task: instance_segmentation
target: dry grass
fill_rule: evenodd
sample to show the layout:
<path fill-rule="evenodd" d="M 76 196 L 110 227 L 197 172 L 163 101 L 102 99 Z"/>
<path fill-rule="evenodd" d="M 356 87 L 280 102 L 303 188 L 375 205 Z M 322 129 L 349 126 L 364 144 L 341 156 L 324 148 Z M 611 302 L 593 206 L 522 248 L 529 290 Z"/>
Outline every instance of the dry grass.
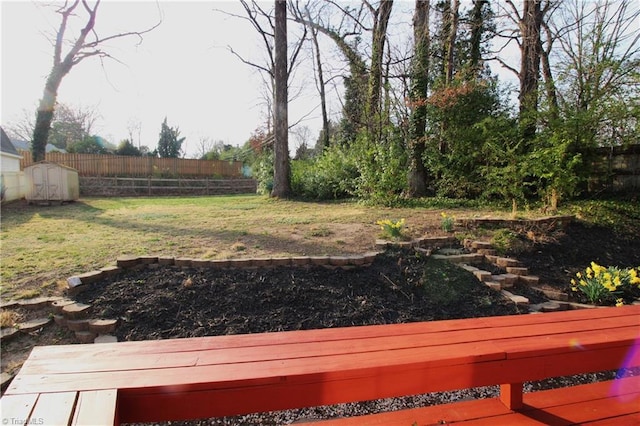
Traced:
<path fill-rule="evenodd" d="M 88 199 L 62 206 L 29 206 L 24 203 L 14 203 L 2 207 L 1 239 L 2 243 L 2 290 L 4 299 L 18 295 L 55 294 L 60 292 L 59 282 L 72 275 L 114 264 L 117 258 L 124 255 L 168 255 L 210 259 L 283 255 L 321 255 L 359 253 L 373 249 L 380 230 L 375 221 L 382 219 L 406 219 L 408 234 L 422 236 L 426 229 L 439 229 L 441 209 L 366 207 L 357 203 L 321 203 L 275 200 L 260 196 L 210 197 L 124 198 Z M 447 209 L 457 217 L 491 213 Z"/>
<path fill-rule="evenodd" d="M 13 327 L 18 321 L 20 316 L 17 312 L 10 310 L 4 310 L 0 311 L 0 327 Z"/>

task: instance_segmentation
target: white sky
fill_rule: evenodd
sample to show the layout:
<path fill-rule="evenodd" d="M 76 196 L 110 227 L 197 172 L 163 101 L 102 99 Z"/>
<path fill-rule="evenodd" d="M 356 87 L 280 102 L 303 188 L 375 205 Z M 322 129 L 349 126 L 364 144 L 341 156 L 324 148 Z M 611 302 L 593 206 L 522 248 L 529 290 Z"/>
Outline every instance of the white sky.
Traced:
<path fill-rule="evenodd" d="M 132 121 L 141 124 L 140 143 L 152 149 L 156 147 L 162 121 L 167 117 L 169 125 L 179 128 L 186 141 L 187 157 L 194 157 L 198 151 L 198 142 L 205 137 L 234 145 L 242 145 L 255 129 L 266 124 L 266 107 L 261 99 L 263 88 L 260 77 L 254 69 L 244 64 L 228 51 L 227 45 L 254 62 L 262 63 L 265 53 L 256 31 L 244 20 L 231 17 L 214 9 L 244 16 L 244 11 L 238 1 L 199 1 L 103 0 L 98 12 L 95 28 L 100 36 L 149 28 L 162 16 L 162 25 L 144 36 L 143 44 L 136 46 L 137 38 L 125 38 L 111 43 L 104 49 L 122 63 L 106 59 L 103 66 L 98 58 L 89 58 L 76 65 L 63 80 L 58 95 L 58 102 L 72 106 L 99 110 L 100 118 L 93 131 L 116 145 L 128 137 Z M 52 64 L 53 49 L 50 41 L 60 22 L 60 16 L 43 1 L 0 0 L 1 44 L 0 80 L 1 84 L 0 122 L 3 126 L 24 120 L 25 114 L 34 114 Z M 314 83 L 312 69 L 299 68 L 292 78 L 295 87 L 290 88 L 290 98 L 302 86 L 303 94 L 289 102 L 289 124 L 295 123 L 303 117 L 307 117 L 301 124 L 310 127 L 310 145 L 314 144 L 321 126 L 319 99 Z M 395 22 L 390 28 L 390 37 L 400 37 L 403 41 L 411 31 L 411 17 L 414 1 L 397 1 L 394 5 Z M 326 73 L 340 76 L 344 61 L 331 41 L 321 36 L 323 60 Z M 341 109 L 335 88 L 328 87 L 330 117 L 337 120 Z M 292 153 L 300 142 L 291 134 L 289 144 Z M 289 43 L 295 39 L 295 25 L 289 24 Z M 77 26 L 67 34 L 74 37 L 79 31 Z M 273 4 L 272 0 L 262 4 L 269 10 Z M 505 70 L 497 70 L 503 77 Z M 401 46 L 411 42 L 400 41 Z"/>
<path fill-rule="evenodd" d="M 239 3 L 234 1 L 159 1 L 163 20 L 161 26 L 145 35 L 143 43 L 136 47 L 137 38 L 127 38 L 111 43 L 107 51 L 123 63 L 105 59 L 104 70 L 98 58 L 85 59 L 64 78 L 59 91 L 58 101 L 73 106 L 96 107 L 101 116 L 94 131 L 115 144 L 129 136 L 128 127 L 131 120 L 140 122 L 142 129 L 141 144 L 155 148 L 163 119 L 167 117 L 169 126 L 177 126 L 186 138 L 187 157 L 195 154 L 198 141 L 204 136 L 235 145 L 242 145 L 255 129 L 265 122 L 264 108 L 260 99 L 260 78 L 253 69 L 242 63 L 227 50 L 228 45 L 257 63 L 263 55 L 256 32 L 244 21 L 213 10 L 220 9 L 240 15 L 244 13 Z M 44 2 L 11 1 L 1 0 L 1 77 L 2 97 L 0 115 L 2 125 L 22 120 L 26 110 L 35 112 L 52 62 L 53 49 L 47 36 L 54 33 L 61 20 Z M 152 26 L 160 17 L 156 2 L 104 0 L 98 11 L 96 29 L 101 37 L 121 31 L 140 30 Z M 309 112 L 317 101 L 308 96 L 289 108 L 290 122 Z M 313 143 L 320 127 L 319 108 L 306 123 L 313 131 Z"/>

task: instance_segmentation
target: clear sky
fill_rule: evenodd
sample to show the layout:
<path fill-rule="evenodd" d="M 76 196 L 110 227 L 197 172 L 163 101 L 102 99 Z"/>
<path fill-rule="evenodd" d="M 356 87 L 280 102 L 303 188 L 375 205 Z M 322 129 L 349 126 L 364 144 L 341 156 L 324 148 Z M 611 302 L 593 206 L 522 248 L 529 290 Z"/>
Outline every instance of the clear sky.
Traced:
<path fill-rule="evenodd" d="M 136 46 L 137 38 L 129 38 L 110 43 L 106 50 L 121 62 L 106 59 L 103 64 L 96 58 L 88 58 L 73 68 L 63 80 L 57 101 L 73 106 L 95 107 L 101 115 L 94 132 L 116 144 L 129 136 L 130 122 L 140 122 L 142 131 L 141 143 L 155 149 L 163 118 L 167 117 L 169 126 L 177 126 L 186 139 L 188 157 L 196 154 L 198 142 L 203 136 L 235 145 L 242 145 L 254 130 L 265 122 L 265 106 L 261 104 L 261 80 L 254 70 L 241 62 L 227 50 L 228 44 L 248 59 L 259 62 L 263 54 L 256 32 L 244 21 L 213 10 L 220 9 L 240 15 L 244 14 L 237 1 L 126 1 L 104 0 L 99 9 L 96 26 L 99 36 L 106 36 L 117 32 L 146 29 L 162 18 L 161 26 L 145 35 L 141 45 Z M 53 50 L 50 40 L 60 22 L 59 17 L 45 2 L 1 0 L 1 100 L 0 121 L 2 125 L 21 120 L 25 111 L 34 112 L 42 95 L 45 79 L 51 67 Z M 311 82 L 307 82 L 309 94 L 290 106 L 290 122 L 308 113 L 316 105 Z M 318 108 L 305 123 L 313 130 L 313 142 L 320 129 Z"/>

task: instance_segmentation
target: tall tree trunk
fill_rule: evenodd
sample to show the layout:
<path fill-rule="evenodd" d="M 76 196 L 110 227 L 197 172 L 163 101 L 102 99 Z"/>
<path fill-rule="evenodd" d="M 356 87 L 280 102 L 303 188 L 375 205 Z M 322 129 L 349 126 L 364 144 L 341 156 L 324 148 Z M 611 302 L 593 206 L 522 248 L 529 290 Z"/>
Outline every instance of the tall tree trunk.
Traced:
<path fill-rule="evenodd" d="M 368 89 L 368 96 L 366 108 L 368 119 L 371 124 L 370 129 L 374 135 L 379 134 L 376 130 L 380 128 L 380 104 L 384 50 L 386 42 L 386 36 L 388 24 L 393 4 L 393 0 L 382 0 L 375 16 L 373 30 L 372 53 Z"/>
<path fill-rule="evenodd" d="M 330 144 L 329 123 L 326 102 L 326 97 L 324 77 L 318 37 L 318 32 L 317 28 L 311 27 L 311 32 L 315 53 L 315 57 L 317 69 L 318 87 L 320 97 L 323 129 L 323 139 L 322 144 L 324 148 L 329 147 Z"/>
<path fill-rule="evenodd" d="M 408 146 L 409 150 L 408 195 L 412 197 L 419 197 L 427 195 L 427 175 L 423 159 L 425 148 L 426 115 L 427 115 L 426 101 L 428 85 L 429 53 L 429 0 L 416 0 L 414 16 L 413 20 L 415 45 L 411 73 L 410 103 L 412 108 L 410 115 L 409 140 Z"/>
<path fill-rule="evenodd" d="M 482 36 L 485 29 L 484 27 L 483 10 L 484 6 L 488 4 L 488 0 L 473 0 L 473 8 L 471 14 L 471 20 L 470 24 L 471 28 L 470 45 L 470 61 L 469 65 L 477 78 L 482 70 L 482 52 L 481 50 Z"/>
<path fill-rule="evenodd" d="M 520 88 L 519 101 L 519 114 L 525 140 L 530 140 L 535 136 L 536 126 L 535 116 L 538 108 L 538 88 L 540 69 L 540 33 L 543 14 L 541 8 L 541 0 L 529 0 L 523 2 L 524 7 L 521 24 L 521 34 L 522 38 L 521 47 Z"/>
<path fill-rule="evenodd" d="M 287 85 L 288 81 L 287 46 L 287 24 L 286 11 L 287 5 L 286 0 L 275 0 L 275 100 L 274 104 L 275 112 L 274 173 L 274 183 L 271 196 L 285 198 L 291 194 L 290 182 L 290 172 L 288 142 L 288 92 Z"/>
<path fill-rule="evenodd" d="M 448 26 L 448 32 L 446 42 L 445 55 L 445 85 L 450 86 L 453 79 L 455 59 L 454 57 L 455 47 L 457 36 L 459 16 L 459 12 L 460 0 L 454 0 L 452 5 L 449 4 L 447 9 L 449 14 L 447 18 Z"/>
<path fill-rule="evenodd" d="M 559 117 L 559 112 L 557 94 L 554 80 L 550 64 L 549 57 L 552 46 L 552 40 L 549 27 L 545 23 L 544 27 L 547 34 L 547 48 L 543 48 L 541 39 L 539 49 L 541 56 L 541 67 L 547 99 L 548 102 L 552 120 L 556 121 Z"/>

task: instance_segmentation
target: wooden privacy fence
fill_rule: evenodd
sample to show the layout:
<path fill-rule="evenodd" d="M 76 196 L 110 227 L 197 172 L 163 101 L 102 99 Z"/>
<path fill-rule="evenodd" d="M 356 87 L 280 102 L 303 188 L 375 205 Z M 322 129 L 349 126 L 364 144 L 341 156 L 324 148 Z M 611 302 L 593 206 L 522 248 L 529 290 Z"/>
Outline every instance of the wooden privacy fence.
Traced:
<path fill-rule="evenodd" d="M 125 177 L 218 177 L 233 178 L 242 177 L 242 162 L 235 161 L 203 160 L 172 158 L 141 157 L 95 154 L 77 154 L 52 152 L 46 154 L 45 160 L 64 165 L 76 169 L 80 176 Z M 20 151 L 22 158 L 20 166 L 22 170 L 33 163 L 30 151 Z"/>

